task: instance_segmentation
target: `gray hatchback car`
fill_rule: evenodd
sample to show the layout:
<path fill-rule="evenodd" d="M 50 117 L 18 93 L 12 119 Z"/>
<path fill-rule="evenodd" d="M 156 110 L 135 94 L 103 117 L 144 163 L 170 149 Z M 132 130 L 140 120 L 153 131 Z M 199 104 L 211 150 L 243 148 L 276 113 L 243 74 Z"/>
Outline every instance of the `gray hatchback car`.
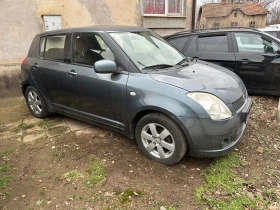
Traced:
<path fill-rule="evenodd" d="M 117 131 L 132 139 L 136 139 L 140 149 L 145 155 L 154 160 L 163 164 L 170 165 L 177 163 L 187 153 L 192 156 L 211 157 L 223 155 L 229 152 L 239 141 L 244 133 L 252 102 L 248 96 L 244 84 L 236 74 L 220 66 L 185 57 L 158 35 L 147 29 L 136 27 L 109 27 L 97 26 L 93 27 L 69 29 L 47 32 L 36 35 L 32 43 L 27 57 L 22 64 L 22 90 L 31 113 L 37 118 L 45 118 L 51 113 L 59 113 Z"/>

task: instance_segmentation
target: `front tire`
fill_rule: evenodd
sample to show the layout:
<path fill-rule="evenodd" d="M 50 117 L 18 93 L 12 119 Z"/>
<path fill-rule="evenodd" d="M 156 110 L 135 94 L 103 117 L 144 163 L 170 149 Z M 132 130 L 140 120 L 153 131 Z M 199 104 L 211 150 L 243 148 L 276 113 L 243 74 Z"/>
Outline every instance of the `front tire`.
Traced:
<path fill-rule="evenodd" d="M 136 140 L 138 144 L 140 150 L 149 158 L 165 165 L 173 165 L 179 162 L 183 157 L 186 153 L 187 149 L 187 142 L 185 137 L 183 133 L 177 124 L 173 120 L 166 116 L 159 113 L 152 113 L 143 117 L 138 123 L 136 127 Z"/>
<path fill-rule="evenodd" d="M 40 118 L 42 119 L 47 117 L 48 115 L 49 117 L 48 107 L 46 102 L 42 96 L 37 89 L 31 86 L 28 86 L 25 92 L 25 97 L 27 105 L 30 111 L 35 117 Z"/>

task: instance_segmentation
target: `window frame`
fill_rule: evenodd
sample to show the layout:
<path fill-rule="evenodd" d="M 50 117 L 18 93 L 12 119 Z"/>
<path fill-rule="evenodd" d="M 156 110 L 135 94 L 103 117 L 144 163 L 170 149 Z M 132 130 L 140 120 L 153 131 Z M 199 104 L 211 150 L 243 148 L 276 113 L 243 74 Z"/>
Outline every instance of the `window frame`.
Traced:
<path fill-rule="evenodd" d="M 165 13 L 163 14 L 153 14 L 145 13 L 144 10 L 144 4 L 142 0 L 143 14 L 143 16 L 150 16 L 167 17 L 183 17 L 185 16 L 184 12 L 185 8 L 185 0 L 180 0 L 180 12 L 178 13 L 169 13 L 168 10 L 168 6 L 169 0 L 164 0 L 165 2 L 165 11 L 164 9 Z"/>
<path fill-rule="evenodd" d="M 250 28 L 255 28 L 256 22 L 257 21 L 249 21 L 249 26 Z M 253 24 L 253 27 L 252 26 Z"/>
<path fill-rule="evenodd" d="M 39 37 L 38 52 L 38 56 L 40 59 L 44 59 L 45 55 L 45 51 L 46 43 L 46 36 L 41 36 Z M 41 52 L 41 40 L 44 39 L 45 39 L 44 41 L 43 52 L 43 56 L 40 56 Z"/>
<path fill-rule="evenodd" d="M 103 41 L 110 49 L 114 56 L 115 60 L 114 62 L 117 64 L 117 57 L 115 52 L 114 54 L 114 52 L 101 35 L 102 34 L 100 34 L 96 32 L 72 32 L 71 35 L 70 50 L 69 48 L 70 52 L 69 57 L 69 62 L 71 65 L 75 65 L 87 67 L 93 68 L 95 72 L 95 70 L 94 65 L 91 65 L 83 63 L 78 63 L 73 61 L 73 47 L 74 41 L 73 43 L 74 37 L 74 35 L 77 34 L 93 34 L 99 36 Z"/>
<path fill-rule="evenodd" d="M 224 53 L 222 54 L 229 53 L 233 53 L 233 51 L 231 39 L 229 35 L 229 33 L 216 33 L 212 34 L 213 33 L 209 34 L 202 34 L 197 36 L 196 41 L 196 49 L 197 53 L 204 53 L 219 54 Z M 228 47 L 228 52 L 217 52 L 211 51 L 213 52 L 208 52 L 200 51 L 199 48 L 199 38 L 206 37 L 216 37 L 219 36 L 226 36 Z"/>
<path fill-rule="evenodd" d="M 234 13 L 234 17 L 237 17 L 238 16 L 238 12 L 236 10 Z"/>
<path fill-rule="evenodd" d="M 266 39 L 270 40 L 274 43 L 280 47 L 280 43 L 279 43 L 273 39 L 269 37 L 262 34 L 257 33 L 248 31 L 241 31 L 237 32 L 232 32 L 232 39 L 234 48 L 232 49 L 234 49 L 234 53 L 250 54 L 253 55 L 261 55 L 265 53 L 259 52 L 239 52 L 239 50 L 235 34 L 242 33 L 257 35 L 261 37 L 261 39 Z"/>
<path fill-rule="evenodd" d="M 39 41 L 38 54 L 39 59 L 51 61 L 58 62 L 62 63 L 67 62 L 67 51 L 69 43 L 69 34 L 67 33 L 56 33 L 54 34 L 45 34 L 41 36 L 40 37 Z M 45 57 L 46 48 L 48 37 L 52 37 L 53 36 L 65 36 L 64 51 L 63 56 L 63 60 L 58 60 L 46 58 Z M 40 55 L 40 44 L 41 38 L 45 37 L 43 38 L 45 38 L 44 49 L 44 55 L 42 58 Z"/>

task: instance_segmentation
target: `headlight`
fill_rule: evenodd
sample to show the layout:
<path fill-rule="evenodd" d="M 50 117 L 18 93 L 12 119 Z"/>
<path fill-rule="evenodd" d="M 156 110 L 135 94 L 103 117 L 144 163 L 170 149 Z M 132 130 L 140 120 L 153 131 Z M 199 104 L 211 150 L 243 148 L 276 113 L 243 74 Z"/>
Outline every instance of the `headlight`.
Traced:
<path fill-rule="evenodd" d="M 221 120 L 226 119 L 231 117 L 232 115 L 231 111 L 230 111 L 224 102 L 217 97 L 213 95 L 206 93 L 197 92 L 193 92 L 191 93 L 187 93 L 187 96 L 191 98 L 201 105 L 206 111 L 213 120 Z"/>

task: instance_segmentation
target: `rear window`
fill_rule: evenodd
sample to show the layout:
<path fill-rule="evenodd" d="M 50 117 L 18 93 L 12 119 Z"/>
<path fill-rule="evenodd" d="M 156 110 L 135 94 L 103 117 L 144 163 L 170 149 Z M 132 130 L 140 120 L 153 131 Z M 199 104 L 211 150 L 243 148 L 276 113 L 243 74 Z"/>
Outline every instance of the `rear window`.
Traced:
<path fill-rule="evenodd" d="M 198 37 L 198 48 L 199 52 L 212 52 L 223 53 L 227 53 L 228 51 L 228 44 L 227 35 L 220 35 L 218 36 L 206 36 Z"/>
<path fill-rule="evenodd" d="M 46 39 L 45 55 L 45 59 L 61 61 L 65 60 L 64 59 L 64 49 L 66 37 L 66 35 L 56 35 L 54 36 L 48 36 Z"/>
<path fill-rule="evenodd" d="M 182 52 L 184 49 L 188 41 L 191 37 L 192 36 L 181 36 L 183 37 L 178 37 L 169 39 L 168 41 L 169 43 L 180 51 Z"/>

